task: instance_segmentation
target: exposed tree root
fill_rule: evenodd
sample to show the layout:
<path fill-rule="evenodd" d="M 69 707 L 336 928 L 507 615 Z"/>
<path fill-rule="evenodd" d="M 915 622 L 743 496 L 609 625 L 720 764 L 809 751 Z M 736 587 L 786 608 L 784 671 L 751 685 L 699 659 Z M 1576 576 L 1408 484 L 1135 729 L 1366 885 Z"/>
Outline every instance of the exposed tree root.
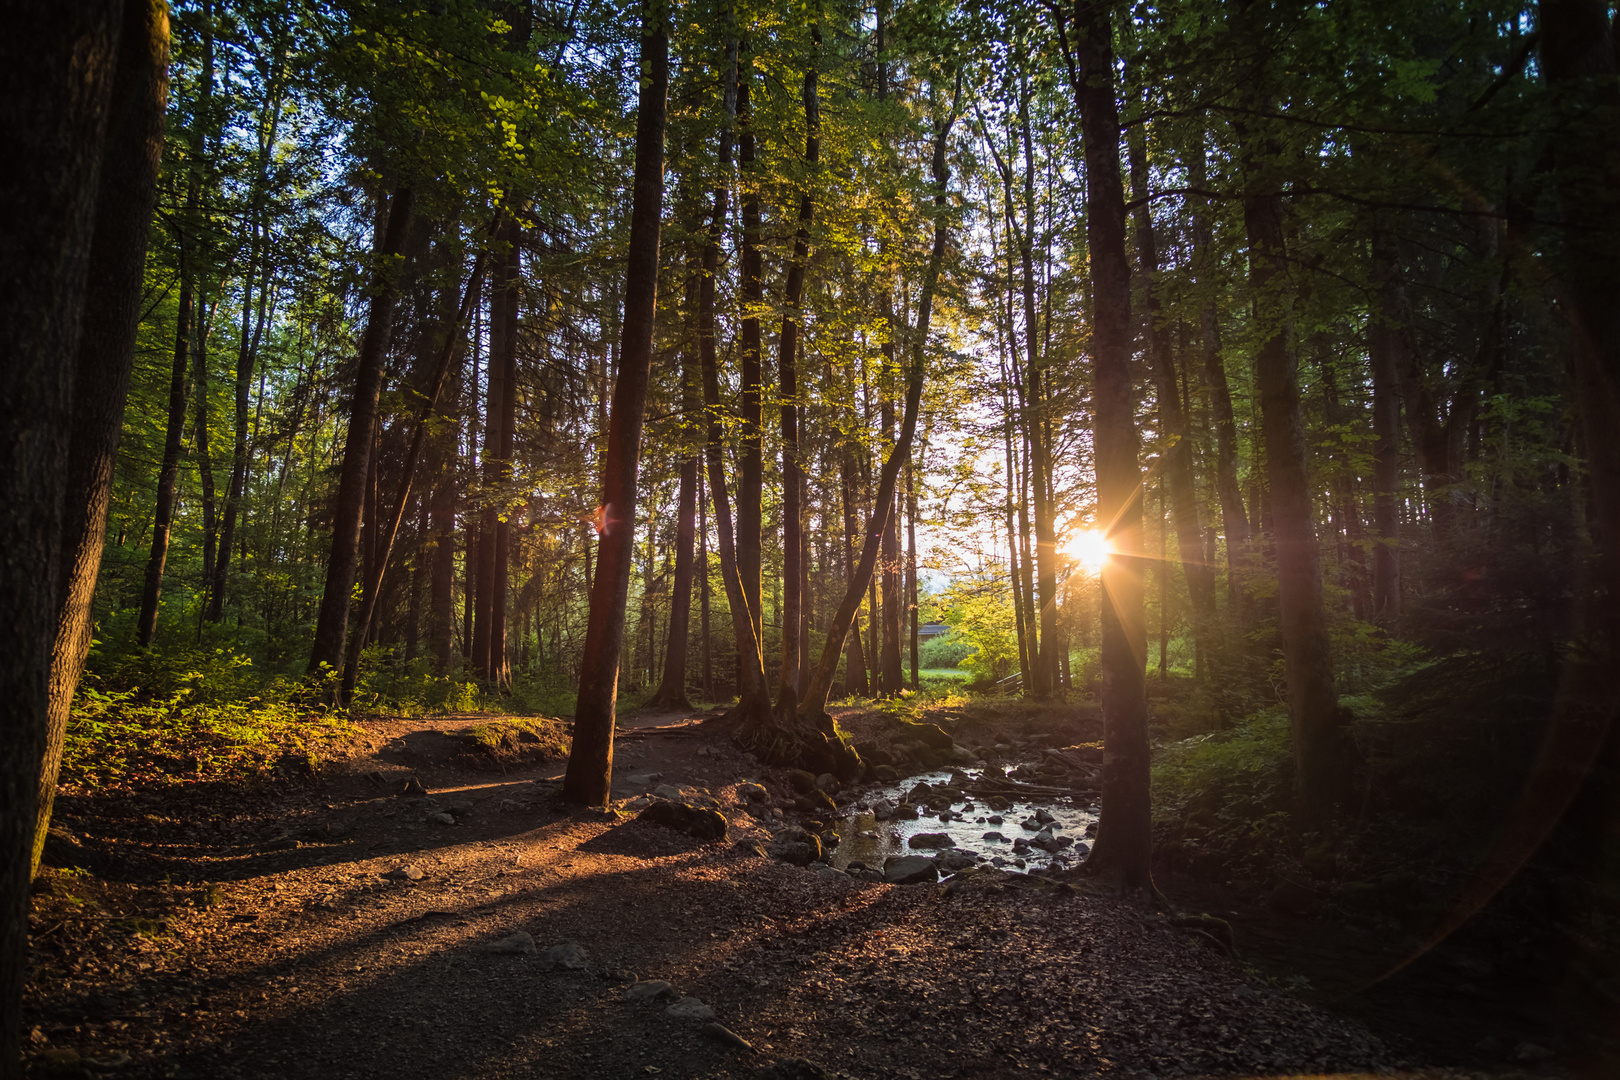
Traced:
<path fill-rule="evenodd" d="M 774 708 L 764 701 L 746 709 L 741 704 L 733 713 L 742 721 L 737 742 L 767 765 L 802 769 L 816 774 L 830 773 L 843 782 L 853 782 L 861 776 L 863 765 L 858 753 L 841 737 L 831 716 L 823 710 L 811 720 L 798 712 L 790 692 Z"/>

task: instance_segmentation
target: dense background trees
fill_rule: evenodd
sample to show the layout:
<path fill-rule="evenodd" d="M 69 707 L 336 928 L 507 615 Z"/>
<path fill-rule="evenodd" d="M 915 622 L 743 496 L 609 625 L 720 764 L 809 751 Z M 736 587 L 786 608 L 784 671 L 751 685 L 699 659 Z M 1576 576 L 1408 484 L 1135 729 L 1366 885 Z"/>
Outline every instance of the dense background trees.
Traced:
<path fill-rule="evenodd" d="M 229 654 L 263 673 L 337 682 L 348 658 L 359 706 L 457 708 L 494 700 L 567 714 L 583 668 L 600 545 L 623 525 L 629 596 L 614 667 L 622 695 L 737 702 L 768 759 L 859 769 L 822 707 L 829 694 L 900 693 L 922 681 L 915 629 L 935 615 L 951 621 L 977 684 L 1043 696 L 1100 694 L 1133 853 L 1097 850 L 1145 875 L 1148 734 L 1169 741 L 1284 723 L 1289 796 L 1257 809 L 1324 836 L 1369 806 L 1462 805 L 1494 822 L 1545 740 L 1544 792 L 1522 808 L 1544 833 L 1599 758 L 1614 706 L 1613 543 L 1615 72 L 1608 10 L 1595 0 L 1279 6 L 1187 0 L 1149 5 L 697 0 L 672 7 L 665 190 L 635 517 L 620 523 L 599 493 L 625 438 L 609 390 L 640 360 L 627 321 L 640 13 L 609 4 L 525 2 L 287 5 L 201 0 L 175 5 L 167 135 L 94 607 L 96 680 L 158 692 L 159 675 Z M 1159 808 L 1160 839 L 1188 860 L 1210 852 L 1182 805 Z"/>

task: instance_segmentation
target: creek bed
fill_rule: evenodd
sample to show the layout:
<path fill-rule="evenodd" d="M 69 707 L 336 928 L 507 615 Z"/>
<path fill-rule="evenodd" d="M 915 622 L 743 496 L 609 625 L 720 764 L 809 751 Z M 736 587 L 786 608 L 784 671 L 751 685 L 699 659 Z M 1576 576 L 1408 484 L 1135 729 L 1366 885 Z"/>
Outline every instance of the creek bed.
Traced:
<path fill-rule="evenodd" d="M 842 870 L 855 861 L 880 871 L 889 856 L 913 854 L 935 856 L 955 850 L 977 856 L 975 862 L 1024 871 L 1076 865 L 1088 852 L 1098 814 L 1095 806 L 1085 798 L 1040 795 L 1004 796 L 1011 803 L 1006 809 L 992 809 L 989 796 L 968 795 L 949 804 L 950 820 L 942 821 L 938 814 L 917 803 L 919 815 L 915 820 L 877 820 L 870 808 L 883 800 L 893 805 L 907 801 L 910 791 L 922 782 L 933 788 L 950 785 L 953 773 L 978 781 L 984 772 L 976 767 L 926 772 L 864 793 L 848 815 L 832 825 L 840 840 L 828 862 Z M 1050 828 L 1055 836 L 1072 838 L 1073 844 L 1051 851 L 1033 845 L 1015 853 L 1013 841 L 1021 837 L 1032 842 L 1042 828 Z M 927 833 L 946 833 L 955 847 L 919 849 L 910 846 L 911 837 Z M 1051 822 L 1032 827 L 1037 810 L 1050 815 Z M 999 833 L 1003 839 L 985 839 L 986 833 Z"/>

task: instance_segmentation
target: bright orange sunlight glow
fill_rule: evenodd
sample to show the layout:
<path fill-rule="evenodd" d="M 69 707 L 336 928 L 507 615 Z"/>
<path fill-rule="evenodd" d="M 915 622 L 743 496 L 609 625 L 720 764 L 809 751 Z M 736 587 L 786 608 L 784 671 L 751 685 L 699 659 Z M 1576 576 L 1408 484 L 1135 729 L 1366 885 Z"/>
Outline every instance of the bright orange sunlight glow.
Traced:
<path fill-rule="evenodd" d="M 1088 572 L 1100 572 L 1106 564 L 1112 550 L 1110 542 L 1102 531 L 1093 529 L 1080 532 L 1071 538 L 1066 546 L 1066 552 Z"/>

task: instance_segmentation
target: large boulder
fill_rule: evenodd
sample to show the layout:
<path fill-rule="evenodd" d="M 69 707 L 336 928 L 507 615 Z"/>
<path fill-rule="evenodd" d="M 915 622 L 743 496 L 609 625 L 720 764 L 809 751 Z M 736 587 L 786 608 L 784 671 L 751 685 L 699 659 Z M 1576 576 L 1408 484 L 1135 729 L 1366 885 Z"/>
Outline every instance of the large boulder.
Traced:
<path fill-rule="evenodd" d="M 892 856 L 885 860 L 884 869 L 884 878 L 888 883 L 901 885 L 906 884 L 936 882 L 939 877 L 937 862 L 933 858 L 917 855 Z"/>
<path fill-rule="evenodd" d="M 898 738 L 916 740 L 935 750 L 951 750 L 956 742 L 952 736 L 936 724 L 901 721 Z"/>
<path fill-rule="evenodd" d="M 638 815 L 638 820 L 643 820 L 675 830 L 705 841 L 724 840 L 727 836 L 728 824 L 726 818 L 716 810 L 698 807 L 684 802 L 666 801 L 651 804 Z"/>

